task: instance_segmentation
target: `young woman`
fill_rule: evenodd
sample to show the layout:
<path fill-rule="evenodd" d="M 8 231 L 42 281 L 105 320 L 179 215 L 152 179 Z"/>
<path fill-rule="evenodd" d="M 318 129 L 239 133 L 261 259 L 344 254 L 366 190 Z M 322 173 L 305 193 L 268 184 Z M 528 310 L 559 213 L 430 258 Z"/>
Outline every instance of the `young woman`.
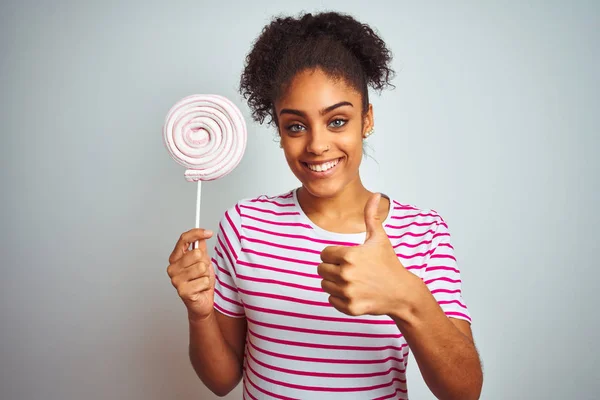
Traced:
<path fill-rule="evenodd" d="M 482 383 L 482 371 L 470 328 L 470 316 L 461 294 L 461 282 L 446 222 L 435 212 L 406 205 L 364 187 L 359 174 L 364 141 L 374 130 L 373 110 L 368 98 L 368 85 L 379 90 L 389 85 L 391 53 L 373 30 L 349 16 L 332 12 L 291 18 L 276 18 L 264 29 L 247 58 L 241 81 L 241 92 L 247 98 L 255 120 L 262 123 L 267 117 L 276 125 L 287 162 L 302 186 L 282 195 L 240 201 L 226 212 L 220 224 L 214 251 L 209 255 L 204 240 L 213 236 L 209 230 L 194 229 L 182 234 L 169 260 L 168 274 L 189 312 L 191 362 L 200 379 L 217 395 L 226 395 L 243 379 L 244 399 L 408 398 L 405 373 L 410 349 L 430 390 L 440 399 L 479 399 Z M 201 248 L 189 251 L 189 245 L 199 239 Z"/>

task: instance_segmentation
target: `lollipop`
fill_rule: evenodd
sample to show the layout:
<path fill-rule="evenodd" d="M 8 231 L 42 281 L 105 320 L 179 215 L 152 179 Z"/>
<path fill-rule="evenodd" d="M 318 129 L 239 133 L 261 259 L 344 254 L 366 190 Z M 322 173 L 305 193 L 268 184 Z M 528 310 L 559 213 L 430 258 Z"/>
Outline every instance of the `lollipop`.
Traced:
<path fill-rule="evenodd" d="M 196 228 L 200 227 L 201 182 L 219 179 L 230 173 L 240 163 L 245 150 L 247 138 L 246 124 L 240 111 L 235 104 L 223 96 L 215 95 L 192 95 L 182 99 L 173 106 L 167 114 L 163 128 L 163 136 L 164 142 L 172 158 L 181 165 L 187 168 L 184 175 L 187 181 L 198 182 L 196 210 Z"/>

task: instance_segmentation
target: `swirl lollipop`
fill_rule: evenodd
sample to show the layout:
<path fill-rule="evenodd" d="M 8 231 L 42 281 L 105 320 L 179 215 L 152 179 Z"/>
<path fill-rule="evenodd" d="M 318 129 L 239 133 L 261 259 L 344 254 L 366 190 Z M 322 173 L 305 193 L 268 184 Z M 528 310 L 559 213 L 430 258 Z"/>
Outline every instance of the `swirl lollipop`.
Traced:
<path fill-rule="evenodd" d="M 182 99 L 173 106 L 167 114 L 163 128 L 163 136 L 164 142 L 172 158 L 181 165 L 187 168 L 184 175 L 188 181 L 198 182 L 196 213 L 196 228 L 200 227 L 201 182 L 219 179 L 230 173 L 240 163 L 245 150 L 247 139 L 246 124 L 240 111 L 235 104 L 223 96 L 215 95 L 192 95 Z"/>

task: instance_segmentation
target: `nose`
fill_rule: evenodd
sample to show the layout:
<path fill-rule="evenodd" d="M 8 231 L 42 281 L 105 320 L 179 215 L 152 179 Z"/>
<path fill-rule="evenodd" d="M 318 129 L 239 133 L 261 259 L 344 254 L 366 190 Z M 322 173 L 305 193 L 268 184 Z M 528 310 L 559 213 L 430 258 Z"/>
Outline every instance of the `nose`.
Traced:
<path fill-rule="evenodd" d="M 329 150 L 330 145 L 329 144 L 329 138 L 327 132 L 317 131 L 319 130 L 312 130 L 308 136 L 307 134 L 308 140 L 306 150 L 308 152 L 316 155 L 320 155 Z"/>

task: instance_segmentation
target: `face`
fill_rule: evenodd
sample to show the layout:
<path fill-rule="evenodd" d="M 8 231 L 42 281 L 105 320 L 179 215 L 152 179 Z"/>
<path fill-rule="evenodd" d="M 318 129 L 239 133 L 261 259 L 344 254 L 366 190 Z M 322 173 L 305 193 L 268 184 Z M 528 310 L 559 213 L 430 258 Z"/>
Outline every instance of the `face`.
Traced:
<path fill-rule="evenodd" d="M 292 171 L 308 192 L 317 197 L 333 197 L 349 186 L 355 184 L 360 185 L 359 170 L 363 152 L 363 138 L 373 125 L 372 105 L 364 115 L 362 108 L 362 95 L 342 80 L 334 80 L 318 69 L 299 73 L 292 81 L 287 91 L 275 104 L 281 141 L 287 161 Z"/>

